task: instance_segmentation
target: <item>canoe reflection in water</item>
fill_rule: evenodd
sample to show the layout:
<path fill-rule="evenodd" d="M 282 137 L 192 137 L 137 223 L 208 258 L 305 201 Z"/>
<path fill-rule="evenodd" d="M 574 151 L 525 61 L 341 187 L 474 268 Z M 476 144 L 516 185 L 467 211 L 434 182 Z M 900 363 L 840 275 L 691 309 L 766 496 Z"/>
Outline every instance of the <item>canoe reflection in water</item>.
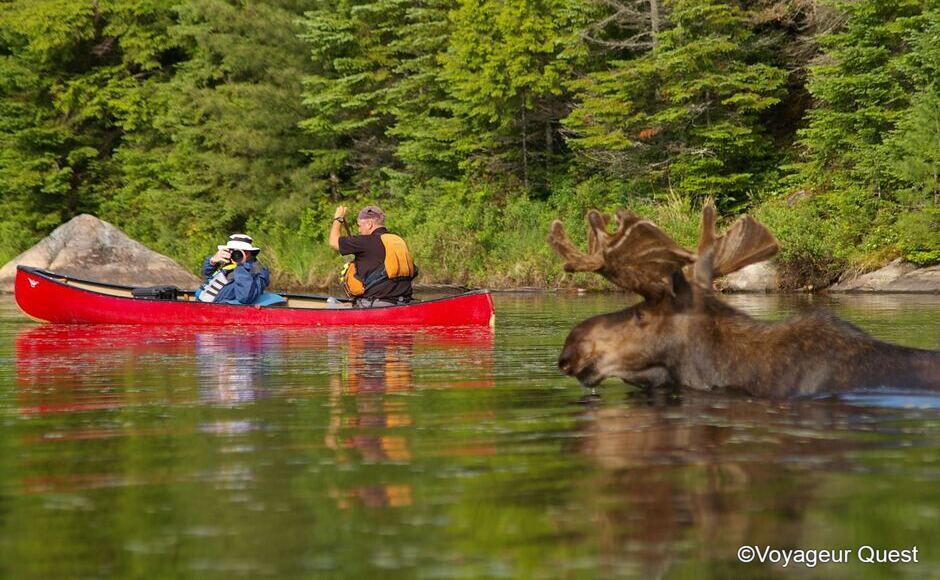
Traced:
<path fill-rule="evenodd" d="M 55 412 L 65 413 L 110 409 L 157 403 L 173 405 L 193 402 L 192 384 L 197 383 L 198 400 L 209 403 L 235 404 L 254 400 L 265 394 L 264 377 L 270 360 L 280 349 L 285 337 L 278 333 L 262 332 L 238 333 L 231 331 L 108 325 L 44 325 L 22 331 L 16 338 L 17 368 L 21 413 L 25 415 Z M 193 359 L 196 364 L 196 373 L 193 377 Z"/>
<path fill-rule="evenodd" d="M 487 388 L 492 386 L 492 331 L 488 329 L 468 331 L 422 332 L 388 332 L 340 335 L 330 335 L 330 352 L 345 353 L 345 363 L 337 363 L 337 371 L 330 376 L 330 420 L 324 443 L 333 451 L 338 464 L 406 465 L 414 458 L 408 436 L 415 421 L 407 409 L 412 399 L 398 395 L 425 388 Z M 360 505 L 368 508 L 399 507 L 412 504 L 410 476 L 406 475 L 404 480 L 343 488 L 334 486 L 328 491 L 341 510 Z M 465 368 L 455 374 L 476 379 L 439 381 L 433 374 L 415 378 L 415 358 L 432 361 L 445 360 L 453 365 L 473 367 L 471 373 Z M 421 370 L 441 370 L 438 365 L 422 365 Z"/>
<path fill-rule="evenodd" d="M 414 422 L 409 408 L 417 399 L 398 395 L 417 390 L 443 388 L 475 388 L 492 386 L 492 332 L 489 328 L 394 331 L 383 329 L 307 329 L 289 328 L 235 329 L 90 325 L 45 325 L 23 329 L 16 337 L 17 404 L 21 417 L 48 417 L 50 421 L 34 423 L 36 432 L 26 443 L 48 445 L 61 441 L 141 437 L 152 440 L 158 437 L 191 438 L 209 443 L 204 450 L 255 449 L 255 445 L 228 447 L 225 438 L 268 429 L 281 434 L 296 428 L 297 412 L 317 417 L 316 409 L 328 408 L 324 424 L 304 426 L 320 430 L 314 445 L 334 456 L 334 462 L 355 465 L 403 464 L 413 459 L 408 436 Z M 51 465 L 28 486 L 33 492 L 138 483 L 141 476 L 124 473 L 118 464 L 113 472 L 76 475 L 64 472 L 61 465 Z M 337 488 L 330 491 L 340 505 L 357 500 L 367 506 L 407 505 L 410 501 L 410 483 L 403 481 L 368 487 Z M 220 407 L 209 413 L 192 411 L 198 405 Z M 215 478 L 212 473 L 179 477 Z M 301 438 L 310 431 L 301 429 L 295 437 Z M 455 374 L 473 378 L 454 381 Z M 217 435 L 220 439 L 205 440 L 204 435 Z M 130 410 L 126 416 L 114 412 Z"/>
<path fill-rule="evenodd" d="M 201 401 L 207 403 L 238 404 L 277 394 L 271 385 L 284 383 L 282 391 L 295 394 L 299 387 L 284 377 L 300 355 L 306 368 L 300 369 L 308 374 L 323 370 L 332 375 L 330 391 L 338 379 L 349 394 L 406 391 L 413 388 L 413 357 L 436 357 L 458 367 L 473 366 L 475 379 L 447 383 L 450 388 L 483 387 L 492 384 L 492 331 L 488 329 L 450 329 L 411 331 L 392 331 L 384 329 L 311 331 L 293 328 L 230 329 L 115 325 L 44 325 L 24 329 L 16 337 L 16 366 L 20 413 L 26 415 L 59 412 L 91 411 L 157 403 L 172 405 Z M 307 357 L 307 353 L 323 353 L 318 357 Z"/>

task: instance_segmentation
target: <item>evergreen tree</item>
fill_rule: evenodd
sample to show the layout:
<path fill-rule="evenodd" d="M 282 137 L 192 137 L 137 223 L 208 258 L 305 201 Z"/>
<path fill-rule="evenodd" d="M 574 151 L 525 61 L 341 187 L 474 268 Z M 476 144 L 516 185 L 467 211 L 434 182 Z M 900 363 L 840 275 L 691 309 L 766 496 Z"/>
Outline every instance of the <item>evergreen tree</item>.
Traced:
<path fill-rule="evenodd" d="M 940 66 L 936 0 L 868 0 L 837 3 L 847 18 L 844 26 L 820 40 L 827 51 L 824 59 L 813 67 L 809 89 L 818 103 L 808 114 L 809 125 L 800 133 L 804 154 L 797 176 L 818 195 L 814 201 L 821 216 L 837 226 L 848 258 L 853 261 L 880 261 L 886 256 L 901 255 L 924 264 L 940 259 L 940 241 L 934 233 L 937 228 L 936 202 L 930 176 L 936 165 L 930 147 L 936 142 L 931 124 L 936 118 L 930 113 Z"/>
<path fill-rule="evenodd" d="M 611 62 L 609 67 L 573 84 L 581 101 L 565 123 L 575 135 L 571 142 L 589 168 L 600 168 L 617 178 L 628 179 L 635 191 L 648 194 L 668 188 L 696 197 L 714 196 L 722 207 L 748 202 L 750 192 L 761 186 L 763 175 L 773 158 L 772 145 L 761 125 L 762 116 L 779 101 L 786 76 L 780 68 L 752 61 L 751 34 L 746 25 L 745 14 L 730 5 L 713 0 L 679 0 L 664 3 L 669 13 L 669 24 L 656 35 L 653 49 L 632 58 Z"/>
<path fill-rule="evenodd" d="M 893 197 L 898 205 L 898 219 L 893 229 L 897 232 L 898 248 L 906 259 L 919 264 L 930 264 L 940 262 L 940 3 L 932 2 L 913 26 L 909 27 L 909 44 L 911 51 L 902 66 L 911 83 L 918 89 L 912 98 L 912 105 L 903 115 L 885 143 L 887 173 L 900 184 Z"/>
<path fill-rule="evenodd" d="M 453 25 L 447 14 L 456 6 L 455 0 L 429 0 L 411 3 L 406 11 L 396 39 L 391 46 L 398 63 L 395 70 L 399 80 L 389 93 L 394 122 L 386 133 L 397 140 L 396 155 L 403 163 L 409 172 L 422 179 L 437 178 L 455 179 L 459 177 L 460 156 L 453 145 L 464 126 L 453 113 L 456 103 L 447 90 L 440 63 L 447 50 Z"/>
<path fill-rule="evenodd" d="M 58 0 L 19 1 L 0 3 L 0 199 L 5 210 L 0 231 L 0 245 L 8 255 L 24 248 L 54 227 L 81 212 L 95 212 L 112 194 L 116 166 L 112 153 L 121 145 L 127 126 L 135 123 L 140 110 L 147 107 L 147 93 L 175 60 L 174 43 L 166 31 L 173 19 L 169 0 L 119 0 L 81 3 Z"/>
<path fill-rule="evenodd" d="M 493 176 L 514 175 L 527 190 L 533 175 L 541 168 L 550 169 L 553 154 L 561 149 L 558 137 L 558 122 L 567 114 L 569 100 L 564 89 L 577 63 L 567 51 L 575 44 L 574 35 L 580 24 L 577 10 L 566 0 L 463 0 L 459 9 L 453 13 L 454 28 L 446 55 L 442 59 L 443 75 L 453 99 L 452 113 L 460 122 L 461 127 L 453 145 L 463 160 L 462 165 L 466 171 Z"/>
<path fill-rule="evenodd" d="M 906 50 L 906 28 L 901 24 L 920 13 L 923 0 L 865 0 L 858 2 L 838 2 L 838 6 L 847 16 L 845 27 L 820 39 L 827 56 L 812 68 L 809 89 L 818 104 L 807 115 L 809 126 L 799 134 L 805 150 L 803 173 L 811 178 L 822 179 L 837 174 L 853 180 L 873 182 L 877 171 L 869 156 L 894 126 L 900 114 L 909 104 L 910 84 L 900 70 Z"/>
<path fill-rule="evenodd" d="M 314 171 L 330 179 L 335 197 L 342 189 L 367 190 L 382 181 L 382 170 L 394 166 L 395 140 L 386 133 L 394 119 L 389 95 L 399 77 L 396 70 L 399 64 L 395 52 L 394 44 L 408 4 L 407 0 L 382 0 L 372 1 L 341 0 L 332 2 L 322 1 L 304 17 L 302 38 L 307 42 L 314 71 L 304 79 L 304 102 L 310 113 L 301 123 L 312 142 L 308 149 L 312 159 Z"/>
<path fill-rule="evenodd" d="M 899 122 L 897 128 L 886 142 L 889 164 L 887 171 L 901 184 L 892 197 L 899 207 L 897 223 L 893 229 L 897 232 L 897 248 L 907 260 L 920 264 L 940 263 L 940 93 L 936 84 L 927 91 L 916 96 L 912 107 Z"/>
<path fill-rule="evenodd" d="M 151 108 L 117 156 L 122 163 L 122 185 L 116 199 L 106 207 L 106 214 L 125 227 L 130 234 L 193 262 L 220 236 L 264 221 L 269 215 L 274 222 L 296 225 L 302 211 L 318 192 L 304 150 L 307 140 L 298 125 L 306 113 L 301 102 L 302 78 L 308 69 L 305 43 L 298 37 L 302 30 L 297 21 L 312 2 L 301 0 L 269 0 L 247 3 L 234 0 L 188 0 L 177 6 L 178 22 L 168 31 L 187 56 L 176 68 L 175 75 L 147 97 Z"/>

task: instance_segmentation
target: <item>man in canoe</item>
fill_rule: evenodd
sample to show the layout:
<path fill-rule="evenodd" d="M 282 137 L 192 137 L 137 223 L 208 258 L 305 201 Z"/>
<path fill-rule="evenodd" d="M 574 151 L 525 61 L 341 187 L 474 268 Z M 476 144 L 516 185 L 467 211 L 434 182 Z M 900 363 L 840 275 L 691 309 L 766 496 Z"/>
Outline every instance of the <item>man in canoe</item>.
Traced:
<path fill-rule="evenodd" d="M 203 265 L 204 284 L 196 293 L 197 298 L 204 302 L 253 304 L 261 297 L 269 282 L 269 270 L 255 261 L 261 248 L 254 247 L 252 237 L 242 234 L 233 234 L 226 245 L 219 245 L 216 253 L 206 258 Z"/>
<path fill-rule="evenodd" d="M 372 307 L 404 304 L 412 300 L 412 282 L 418 272 L 405 241 L 399 236 L 389 233 L 385 226 L 385 214 L 378 206 L 370 205 L 362 209 L 357 216 L 358 235 L 340 236 L 341 228 L 346 222 L 347 207 L 343 206 L 336 207 L 329 237 L 329 246 L 345 255 L 354 255 L 354 261 L 346 265 L 341 278 L 347 294 L 355 299 L 355 307 Z"/>

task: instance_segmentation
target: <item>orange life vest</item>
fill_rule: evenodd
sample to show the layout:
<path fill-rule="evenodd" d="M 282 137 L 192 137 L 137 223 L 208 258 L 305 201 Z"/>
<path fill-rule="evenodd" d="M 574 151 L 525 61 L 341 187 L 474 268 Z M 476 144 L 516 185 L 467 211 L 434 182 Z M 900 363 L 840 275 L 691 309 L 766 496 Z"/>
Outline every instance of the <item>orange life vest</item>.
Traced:
<path fill-rule="evenodd" d="M 357 273 L 355 263 L 349 263 L 344 267 L 341 277 L 344 288 L 349 297 L 361 297 L 370 289 L 376 285 L 387 280 L 413 280 L 417 275 L 417 270 L 404 239 L 394 234 L 381 234 L 381 240 L 384 246 L 386 254 L 384 264 L 361 278 Z"/>

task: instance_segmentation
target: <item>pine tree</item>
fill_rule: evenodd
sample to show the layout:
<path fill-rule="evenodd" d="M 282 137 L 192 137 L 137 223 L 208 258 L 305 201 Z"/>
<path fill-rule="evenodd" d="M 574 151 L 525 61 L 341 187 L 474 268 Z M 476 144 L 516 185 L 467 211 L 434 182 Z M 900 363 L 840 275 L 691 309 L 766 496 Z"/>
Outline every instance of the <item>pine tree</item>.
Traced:
<path fill-rule="evenodd" d="M 117 154 L 122 164 L 121 186 L 118 196 L 106 208 L 108 215 L 126 227 L 130 234 L 192 261 L 219 236 L 246 228 L 271 216 L 275 221 L 296 224 L 302 210 L 318 193 L 304 150 L 307 140 L 298 125 L 306 113 L 301 102 L 302 80 L 309 67 L 298 19 L 314 3 L 302 0 L 269 0 L 247 3 L 234 0 L 188 0 L 177 6 L 178 22 L 168 30 L 185 55 L 171 79 L 157 87 L 147 98 L 151 109 Z"/>
<path fill-rule="evenodd" d="M 887 173 L 899 184 L 892 198 L 896 199 L 898 218 L 894 228 L 898 235 L 898 249 L 907 260 L 924 265 L 940 262 L 940 3 L 934 2 L 909 29 L 910 54 L 903 60 L 902 69 L 918 91 L 911 97 L 912 104 L 899 120 L 896 127 L 885 141 L 883 159 L 887 164 Z"/>
<path fill-rule="evenodd" d="M 636 192 L 649 194 L 669 188 L 694 197 L 713 196 L 725 207 L 748 202 L 749 194 L 761 185 L 762 175 L 772 160 L 771 144 L 761 126 L 762 116 L 779 101 L 786 76 L 779 68 L 750 60 L 752 38 L 743 13 L 724 2 L 679 0 L 664 3 L 670 18 L 650 44 L 653 49 L 630 58 L 611 62 L 609 67 L 573 84 L 581 102 L 564 123 L 575 134 L 570 142 L 588 168 L 600 168 L 612 176 L 629 181 Z"/>
<path fill-rule="evenodd" d="M 447 90 L 440 63 L 446 53 L 452 30 L 452 23 L 447 14 L 456 6 L 455 0 L 428 0 L 411 3 L 405 12 L 396 40 L 391 44 L 397 63 L 395 72 L 399 80 L 389 92 L 390 108 L 395 121 L 386 133 L 397 140 L 395 153 L 409 173 L 421 179 L 439 178 L 458 179 L 460 156 L 453 145 L 464 126 L 453 114 L 455 102 Z"/>
<path fill-rule="evenodd" d="M 146 93 L 174 61 L 174 42 L 166 32 L 173 19 L 170 0 L 115 0 L 108 2 L 69 2 L 61 0 L 17 0 L 0 4 L 0 199 L 5 209 L 0 235 L 0 247 L 12 254 L 79 212 L 96 212 L 112 194 L 116 164 L 112 155 L 147 104 Z"/>
<path fill-rule="evenodd" d="M 848 16 L 842 29 L 821 39 L 826 57 L 811 69 L 811 79 L 808 87 L 817 104 L 807 115 L 808 127 L 800 132 L 806 166 L 802 167 L 803 174 L 823 180 L 834 171 L 851 179 L 870 182 L 876 178 L 870 155 L 896 123 L 900 113 L 908 106 L 910 85 L 900 70 L 906 49 L 904 21 L 919 14 L 923 3 L 919 0 L 866 0 L 859 2 L 840 2 L 836 5 Z"/>
<path fill-rule="evenodd" d="M 303 21 L 304 31 L 302 37 L 308 44 L 314 71 L 304 79 L 304 102 L 310 114 L 300 123 L 313 143 L 308 149 L 313 161 L 313 171 L 330 178 L 335 196 L 343 189 L 368 190 L 381 182 L 383 169 L 395 166 L 394 151 L 397 142 L 386 133 L 394 118 L 389 95 L 398 79 L 397 66 L 394 44 L 408 4 L 405 0 L 351 1 L 341 0 L 337 2 L 318 2 L 316 9 L 308 12 Z"/>
<path fill-rule="evenodd" d="M 573 36 L 578 27 L 577 12 L 566 0 L 464 0 L 453 15 L 454 28 L 446 55 L 442 58 L 443 76 L 453 100 L 452 113 L 460 124 L 459 133 L 454 140 L 454 147 L 463 160 L 461 164 L 465 171 L 491 176 L 513 175 L 527 190 L 536 173 L 550 168 L 553 154 L 561 148 L 557 123 L 567 114 L 569 100 L 565 90 L 576 62 L 567 52 L 574 43 Z"/>
<path fill-rule="evenodd" d="M 937 46 L 940 35 L 937 0 L 868 0 L 836 4 L 846 17 L 845 25 L 821 39 L 826 55 L 813 69 L 809 89 L 817 104 L 808 114 L 808 126 L 800 133 L 803 156 L 796 176 L 816 194 L 814 201 L 820 215 L 838 229 L 850 259 L 862 262 L 900 254 L 916 262 L 927 263 L 940 259 L 940 242 L 935 233 L 938 223 L 935 194 L 931 183 L 936 161 L 930 150 L 935 141 L 931 126 L 936 119 L 931 113 L 940 63 Z"/>

